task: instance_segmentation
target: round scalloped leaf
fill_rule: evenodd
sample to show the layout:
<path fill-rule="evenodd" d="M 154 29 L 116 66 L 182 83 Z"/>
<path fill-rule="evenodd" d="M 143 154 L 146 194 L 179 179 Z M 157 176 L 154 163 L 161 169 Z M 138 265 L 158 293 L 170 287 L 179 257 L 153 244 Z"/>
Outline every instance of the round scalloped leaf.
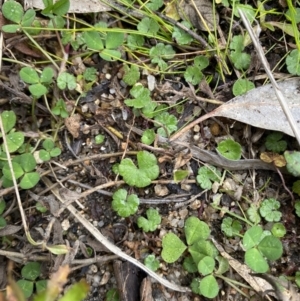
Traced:
<path fill-rule="evenodd" d="M 208 226 L 205 222 L 200 221 L 197 217 L 193 216 L 187 219 L 184 226 L 187 243 L 189 245 L 191 245 L 196 242 L 200 239 L 204 240 L 208 238 L 210 233 L 210 230 Z"/>
<path fill-rule="evenodd" d="M 250 248 L 252 249 L 247 250 L 245 254 L 245 263 L 254 271 L 258 273 L 265 273 L 268 271 L 269 267 L 267 262 L 263 257 L 261 253 L 255 248 Z"/>
<path fill-rule="evenodd" d="M 172 233 L 168 233 L 163 237 L 162 242 L 162 251 L 161 255 L 164 261 L 168 263 L 172 263 L 176 261 L 183 253 L 186 249 L 187 248 L 185 244 L 174 234 Z"/>
<path fill-rule="evenodd" d="M 283 251 L 283 247 L 281 242 L 278 238 L 273 236 L 274 235 L 271 235 L 264 237 L 258 246 L 258 250 L 269 260 L 275 260 L 279 259 L 282 255 Z"/>
<path fill-rule="evenodd" d="M 213 275 L 209 275 L 205 277 L 200 281 L 199 290 L 202 295 L 207 298 L 214 298 L 218 295 L 219 291 L 218 283 Z"/>
<path fill-rule="evenodd" d="M 287 166 L 286 164 L 287 169 L 293 176 L 298 177 L 300 176 L 300 152 L 298 151 L 285 151 L 284 154 L 284 156 L 287 162 Z"/>

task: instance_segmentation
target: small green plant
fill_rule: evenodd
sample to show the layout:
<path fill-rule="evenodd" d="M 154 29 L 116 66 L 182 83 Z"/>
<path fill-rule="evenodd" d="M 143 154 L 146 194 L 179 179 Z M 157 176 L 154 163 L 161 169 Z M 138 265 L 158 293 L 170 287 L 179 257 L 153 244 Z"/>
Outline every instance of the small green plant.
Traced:
<path fill-rule="evenodd" d="M 17 283 L 22 290 L 24 294 L 25 297 L 28 298 L 34 293 L 34 287 L 37 293 L 38 293 L 46 289 L 47 284 L 47 280 L 37 280 L 41 273 L 41 265 L 37 262 L 29 262 L 22 268 L 21 273 L 23 279 L 17 281 Z"/>
<path fill-rule="evenodd" d="M 117 289 L 115 288 L 111 289 L 110 289 L 106 292 L 105 299 L 107 301 L 120 301 L 119 293 Z"/>
<path fill-rule="evenodd" d="M 209 60 L 206 57 L 202 56 L 198 56 L 194 58 L 194 62 L 193 66 L 188 66 L 184 74 L 184 77 L 186 81 L 191 83 L 192 85 L 196 85 L 200 83 L 200 82 L 204 77 L 202 70 L 206 68 L 209 64 Z"/>
<path fill-rule="evenodd" d="M 98 135 L 96 135 L 95 138 L 95 143 L 98 144 L 102 144 L 104 142 L 105 138 L 105 136 L 100 134 Z"/>
<path fill-rule="evenodd" d="M 57 147 L 55 147 L 55 145 L 52 139 L 45 139 L 42 144 L 43 149 L 39 151 L 39 156 L 41 160 L 45 162 L 50 160 L 52 158 L 59 156 L 61 153 L 61 149 Z"/>
<path fill-rule="evenodd" d="M 287 147 L 287 142 L 284 140 L 282 140 L 283 134 L 284 133 L 278 132 L 273 132 L 266 137 L 266 140 L 265 145 L 267 149 L 275 153 L 279 153 L 285 151 Z"/>
<path fill-rule="evenodd" d="M 62 90 L 68 88 L 68 90 L 73 90 L 75 89 L 77 84 L 76 85 L 76 80 L 75 76 L 67 72 L 62 72 L 57 78 L 57 86 Z"/>
<path fill-rule="evenodd" d="M 161 222 L 161 217 L 159 213 L 156 209 L 150 208 L 146 211 L 146 214 L 147 218 L 142 217 L 138 217 L 137 223 L 139 228 L 142 228 L 144 232 L 151 232 L 156 230 L 158 226 Z"/>
<path fill-rule="evenodd" d="M 226 217 L 222 220 L 221 229 L 225 234 L 226 236 L 230 237 L 237 236 L 241 236 L 240 232 L 242 229 L 243 228 L 239 220 L 233 219 L 230 217 Z"/>
<path fill-rule="evenodd" d="M 232 160 L 238 160 L 241 158 L 242 150 L 241 145 L 233 140 L 231 139 L 226 139 L 228 140 L 224 140 L 219 143 L 216 149 L 217 149 L 218 153 L 227 159 Z"/>
<path fill-rule="evenodd" d="M 65 103 L 63 99 L 59 99 L 59 101 L 58 99 L 55 105 L 51 111 L 54 115 L 59 116 L 62 118 L 67 118 L 69 115 L 67 111 L 67 108 Z"/>
<path fill-rule="evenodd" d="M 177 118 L 173 115 L 172 115 L 167 112 L 163 112 L 155 116 L 154 120 L 156 121 L 155 125 L 158 125 L 157 133 L 161 136 L 164 137 L 168 137 L 174 132 L 177 130 Z M 162 126 L 159 125 L 164 125 Z"/>
<path fill-rule="evenodd" d="M 179 45 L 186 45 L 190 44 L 193 40 L 193 38 L 187 33 L 180 28 L 179 28 L 175 26 L 172 34 L 172 38 L 174 38 Z M 185 27 L 189 29 L 191 28 L 191 24 L 189 22 L 183 21 L 180 23 L 185 26 Z"/>
<path fill-rule="evenodd" d="M 125 72 L 123 77 L 123 81 L 130 86 L 131 86 L 135 85 L 140 78 L 140 74 L 138 66 L 134 65 L 132 65 L 129 67 L 128 65 L 124 65 L 124 67 L 123 67 Z"/>
<path fill-rule="evenodd" d="M 281 223 L 274 223 L 272 227 L 271 232 L 275 237 L 284 237 L 285 233 L 286 235 L 286 230 L 285 226 Z"/>
<path fill-rule="evenodd" d="M 269 233 L 264 232 L 261 226 L 253 226 L 245 232 L 243 239 L 243 246 L 246 251 L 245 254 L 245 263 L 254 271 L 260 273 L 264 273 L 268 271 L 269 267 L 267 260 L 273 261 L 279 259 L 282 255 L 283 251 L 283 247 L 281 241 L 276 237 Z"/>
<path fill-rule="evenodd" d="M 116 211 L 119 216 L 123 217 L 127 217 L 136 213 L 139 205 L 139 199 L 137 195 L 135 194 L 128 195 L 127 191 L 124 189 L 118 189 L 113 195 L 112 207 L 114 211 Z"/>
<path fill-rule="evenodd" d="M 203 166 L 198 169 L 198 174 L 196 178 L 197 182 L 201 187 L 203 189 L 211 189 L 212 185 L 212 182 L 216 182 L 220 181 L 221 175 L 220 171 L 218 170 L 213 166 Z"/>
<path fill-rule="evenodd" d="M 154 142 L 155 138 L 155 133 L 153 129 L 148 129 L 144 131 L 142 136 L 141 139 L 142 143 L 149 145 L 150 145 Z"/>
<path fill-rule="evenodd" d="M 190 255 L 185 261 L 184 265 L 187 270 L 195 272 L 195 266 L 197 270 L 203 277 L 193 281 L 191 285 L 193 292 L 200 294 L 208 298 L 213 298 L 217 296 L 219 289 L 215 276 L 222 274 L 228 270 L 228 264 L 224 264 L 227 260 L 218 256 L 218 252 L 214 245 L 208 239 L 210 234 L 210 230 L 207 224 L 192 216 L 186 220 L 184 228 L 188 248 L 174 233 L 169 233 L 164 236 L 162 240 L 162 251 L 161 255 L 164 261 L 168 263 L 172 263 L 179 259 L 179 258 L 185 251 L 187 248 Z M 217 269 L 216 266 L 216 260 L 219 261 L 219 266 L 223 267 L 227 266 L 227 268 Z"/>
<path fill-rule="evenodd" d="M 38 98 L 48 93 L 48 86 L 51 84 L 54 73 L 53 69 L 50 67 L 45 67 L 42 72 L 40 76 L 39 75 L 35 69 L 30 67 L 23 67 L 20 71 L 20 77 L 25 83 L 30 84 L 28 88 L 33 97 Z"/>
<path fill-rule="evenodd" d="M 162 43 L 158 43 L 158 44 L 150 49 L 149 54 L 152 63 L 154 64 L 158 64 L 158 67 L 159 65 L 161 71 L 165 71 L 168 67 L 168 65 L 165 61 L 165 60 L 169 60 L 173 58 L 175 56 L 175 52 L 171 45 L 165 45 Z"/>
<path fill-rule="evenodd" d="M 145 259 L 144 262 L 145 266 L 146 266 L 153 271 L 159 270 L 158 269 L 160 265 L 159 261 L 155 258 L 155 255 L 151 254 L 152 255 L 148 255 Z"/>
<path fill-rule="evenodd" d="M 285 151 L 284 153 L 284 157 L 287 163 L 286 168 L 287 166 L 287 169 L 293 176 L 298 177 L 300 176 L 300 152 L 298 151 Z"/>
<path fill-rule="evenodd" d="M 268 198 L 270 199 L 265 199 L 261 204 L 259 209 L 261 216 L 265 218 L 265 220 L 271 222 L 275 221 L 277 222 L 281 219 L 282 213 L 276 209 L 278 209 L 280 208 L 280 204 L 277 200 L 273 198 Z"/>
<path fill-rule="evenodd" d="M 4 228 L 7 224 L 5 218 L 1 216 L 3 213 L 6 207 L 6 202 L 2 199 L 0 199 L 0 229 Z"/>
<path fill-rule="evenodd" d="M 150 90 L 146 88 L 139 84 L 137 84 L 129 92 L 133 99 L 125 99 L 125 101 L 124 101 L 127 106 L 137 108 L 135 109 L 140 109 L 145 107 L 145 106 L 151 102 L 150 91 Z"/>
<path fill-rule="evenodd" d="M 127 158 L 122 160 L 118 167 L 118 172 L 123 178 L 126 183 L 131 186 L 135 186 L 141 188 L 150 185 L 151 181 L 157 178 L 159 174 L 159 169 L 156 157 L 152 154 L 146 151 L 139 151 L 137 154 L 137 158 L 138 168 L 131 159 Z"/>
<path fill-rule="evenodd" d="M 245 44 L 245 39 L 242 35 L 238 35 L 233 37 L 229 47 L 230 47 L 231 51 L 230 53 L 230 57 L 234 65 L 234 67 L 240 70 L 247 70 L 250 64 L 251 58 L 251 56 L 243 51 L 245 47 L 244 42 Z"/>

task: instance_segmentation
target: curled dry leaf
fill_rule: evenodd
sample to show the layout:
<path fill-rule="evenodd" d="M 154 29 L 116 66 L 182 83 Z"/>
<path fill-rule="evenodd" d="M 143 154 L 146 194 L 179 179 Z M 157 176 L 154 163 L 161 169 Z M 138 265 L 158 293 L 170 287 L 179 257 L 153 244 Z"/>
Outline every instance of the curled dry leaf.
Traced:
<path fill-rule="evenodd" d="M 267 163 L 273 163 L 275 166 L 280 167 L 286 166 L 286 161 L 283 155 L 280 155 L 276 153 L 268 152 L 263 152 L 262 154 L 261 152 L 260 159 L 263 161 Z"/>

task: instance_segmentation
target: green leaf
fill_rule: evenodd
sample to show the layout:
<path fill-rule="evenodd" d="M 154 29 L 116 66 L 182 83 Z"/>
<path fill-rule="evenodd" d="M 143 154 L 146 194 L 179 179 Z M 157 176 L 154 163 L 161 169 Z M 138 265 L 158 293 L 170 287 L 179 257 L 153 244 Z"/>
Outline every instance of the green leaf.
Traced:
<path fill-rule="evenodd" d="M 142 143 L 149 145 L 150 145 L 154 142 L 155 138 L 155 133 L 153 129 L 148 129 L 144 131 L 142 136 L 141 139 Z"/>
<path fill-rule="evenodd" d="M 14 112 L 12 111 L 4 111 L 1 113 L 2 125 L 3 123 L 4 132 L 7 133 L 15 126 L 16 122 L 16 116 Z M 1 135 L 0 135 L 1 138 L 3 136 Z"/>
<path fill-rule="evenodd" d="M 145 258 L 144 262 L 145 266 L 146 266 L 153 271 L 156 271 L 159 267 L 160 263 L 159 262 L 155 257 L 155 255 L 151 255 L 153 254 L 149 255 Z"/>
<path fill-rule="evenodd" d="M 70 1 L 68 0 L 60 0 L 56 2 L 55 3 L 52 8 L 53 15 L 54 14 L 58 16 L 62 16 L 68 13 L 70 6 Z"/>
<path fill-rule="evenodd" d="M 117 212 L 119 216 L 123 217 L 127 217 L 133 214 L 137 211 L 139 204 L 139 199 L 136 194 L 127 195 L 127 191 L 124 189 L 119 189 L 113 194 L 112 209 Z"/>
<path fill-rule="evenodd" d="M 22 19 L 21 23 L 23 27 L 30 27 L 32 24 L 36 16 L 35 10 L 31 9 L 28 9 L 25 13 Z"/>
<path fill-rule="evenodd" d="M 16 23 L 20 23 L 23 17 L 24 13 L 24 12 L 23 8 L 21 4 L 15 1 L 7 1 L 3 3 L 2 8 L 2 12 L 5 18 L 11 21 Z"/>
<path fill-rule="evenodd" d="M 172 38 L 174 38 L 179 45 L 185 45 L 189 44 L 193 41 L 193 37 L 188 34 L 187 32 L 180 28 L 176 27 L 174 27 L 174 30 L 172 34 Z M 188 22 L 184 21 L 180 23 L 185 26 L 185 27 L 189 29 L 191 28 L 191 24 Z"/>
<path fill-rule="evenodd" d="M 221 225 L 221 230 L 227 235 L 225 236 L 231 237 L 235 235 L 239 235 L 239 233 L 242 229 L 242 226 L 240 222 L 236 220 L 234 220 L 230 217 L 225 217 L 227 218 L 224 218 Z"/>
<path fill-rule="evenodd" d="M 209 66 L 209 61 L 207 57 L 203 56 L 196 56 L 194 59 L 194 65 L 200 69 L 204 69 Z"/>
<path fill-rule="evenodd" d="M 103 50 L 104 48 L 101 35 L 98 32 L 94 31 L 87 31 L 89 32 L 84 32 L 82 35 L 83 38 L 87 47 L 93 50 Z"/>
<path fill-rule="evenodd" d="M 154 124 L 159 127 L 157 131 L 158 134 L 163 137 L 167 137 L 177 130 L 177 125 L 178 121 L 176 117 L 175 116 L 170 114 L 167 112 L 163 112 L 155 116 L 154 120 L 158 122 Z M 164 127 L 160 127 L 160 123 L 164 125 Z M 166 132 L 167 130 L 167 134 Z"/>
<path fill-rule="evenodd" d="M 39 153 L 39 158 L 43 161 L 45 162 L 50 160 L 51 158 L 50 153 L 48 151 L 44 150 L 40 150 Z"/>
<path fill-rule="evenodd" d="M 154 58 L 158 58 L 163 60 L 167 60 L 172 59 L 175 55 L 176 52 L 174 50 L 171 45 L 166 45 L 162 43 L 158 43 L 157 45 L 151 48 L 149 54 L 151 59 L 152 59 L 152 63 L 155 63 L 155 61 L 153 61 Z"/>
<path fill-rule="evenodd" d="M 63 118 L 67 118 L 69 115 L 67 111 L 67 108 L 65 103 L 63 99 L 59 99 L 55 105 L 55 107 L 51 110 L 54 115 L 59 115 Z"/>
<path fill-rule="evenodd" d="M 161 255 L 164 261 L 168 263 L 172 263 L 176 261 L 183 253 L 186 249 L 187 248 L 185 244 L 174 234 L 172 233 L 168 233 L 163 237 L 162 242 L 162 251 Z"/>
<path fill-rule="evenodd" d="M 20 178 L 24 173 L 23 169 L 22 168 L 19 163 L 13 162 L 12 163 L 13 171 L 16 179 Z M 4 163 L 2 171 L 4 176 L 9 180 L 12 180 L 12 176 L 8 163 Z"/>
<path fill-rule="evenodd" d="M 187 170 L 175 170 L 177 171 L 173 171 L 173 179 L 176 183 L 180 182 L 186 178 L 188 177 L 189 173 L 189 171 Z"/>
<path fill-rule="evenodd" d="M 48 151 L 52 150 L 54 147 L 55 146 L 53 140 L 51 139 L 45 139 L 42 144 L 43 148 Z"/>
<path fill-rule="evenodd" d="M 105 136 L 100 134 L 98 135 L 96 135 L 95 138 L 95 142 L 97 145 L 103 143 L 105 139 Z"/>
<path fill-rule="evenodd" d="M 216 256 L 216 260 L 219 262 L 219 266 L 217 271 L 215 271 L 215 274 L 220 275 L 221 275 L 228 271 L 229 269 L 229 263 L 227 259 L 221 256 Z"/>
<path fill-rule="evenodd" d="M 191 285 L 191 288 L 193 293 L 201 295 L 199 294 L 201 294 L 200 290 L 199 286 L 200 288 L 200 280 L 201 282 L 200 278 L 193 278 Z"/>
<path fill-rule="evenodd" d="M 201 70 L 196 66 L 188 66 L 186 69 L 185 73 L 184 71 L 184 76 L 185 80 L 193 85 L 196 85 L 200 83 L 204 76 Z"/>
<path fill-rule="evenodd" d="M 205 256 L 203 259 L 202 258 L 198 264 L 198 269 L 199 273 L 200 273 L 204 276 L 205 276 L 212 273 L 215 267 L 215 261 L 212 257 L 208 256 Z"/>
<path fill-rule="evenodd" d="M 26 83 L 30 84 L 34 84 L 39 83 L 39 76 L 38 74 L 33 68 L 29 67 L 24 67 L 20 70 L 19 75 L 20 73 L 20 78 Z"/>
<path fill-rule="evenodd" d="M 66 89 L 67 88 L 70 90 L 74 90 L 76 87 L 76 80 L 74 76 L 75 75 L 70 74 L 66 72 L 62 72 L 57 78 L 57 86 L 62 90 Z"/>
<path fill-rule="evenodd" d="M 132 50 L 136 50 L 138 48 L 142 47 L 144 43 L 144 37 L 142 35 L 138 35 L 130 34 L 132 35 L 128 35 L 127 40 L 127 46 Z"/>
<path fill-rule="evenodd" d="M 39 98 L 44 95 L 47 94 L 48 91 L 46 87 L 42 84 L 38 83 L 39 84 L 34 84 L 29 86 L 29 90 L 32 95 L 37 98 Z"/>
<path fill-rule="evenodd" d="M 278 153 L 285 151 L 285 150 L 287 147 L 287 142 L 283 140 L 281 140 L 283 136 L 283 133 L 279 132 L 273 132 L 266 137 L 266 140 L 265 145 L 267 149 L 273 152 Z"/>
<path fill-rule="evenodd" d="M 115 61 L 121 58 L 121 52 L 117 50 L 105 49 L 100 53 L 100 57 L 105 60 L 108 61 Z"/>
<path fill-rule="evenodd" d="M 42 213 L 44 213 L 48 211 L 48 210 L 42 203 L 38 202 L 37 202 L 35 207 L 36 209 L 37 210 Z"/>
<path fill-rule="evenodd" d="M 75 301 L 79 301 L 84 300 L 87 296 L 90 288 L 86 280 L 83 279 L 78 282 L 72 285 L 59 300 L 60 301 L 71 301 L 69 300 Z"/>
<path fill-rule="evenodd" d="M 185 223 L 184 229 L 186 237 L 187 243 L 188 245 L 192 245 L 200 239 L 205 240 L 209 237 L 210 234 L 210 230 L 207 224 L 198 218 L 194 216 L 192 216 L 187 219 Z"/>
<path fill-rule="evenodd" d="M 52 68 L 50 67 L 45 67 L 42 72 L 40 79 L 41 83 L 43 83 L 50 84 L 52 81 L 53 75 L 54 77 L 54 72 Z"/>
<path fill-rule="evenodd" d="M 46 290 L 47 286 L 47 280 L 40 280 L 35 283 L 36 287 L 36 292 L 38 293 L 43 291 Z"/>
<path fill-rule="evenodd" d="M 269 267 L 267 262 L 263 257 L 261 253 L 255 248 L 250 248 L 252 249 L 247 250 L 245 254 L 245 263 L 254 271 L 260 273 L 265 273 L 268 271 Z"/>
<path fill-rule="evenodd" d="M 294 6 L 293 11 L 290 10 L 292 9 L 288 9 L 286 13 L 285 14 L 286 18 L 290 21 L 294 20 L 296 24 L 300 22 L 300 9 L 299 7 L 295 8 Z"/>
<path fill-rule="evenodd" d="M 21 28 L 21 26 L 19 25 L 13 24 L 9 24 L 7 25 L 3 25 L 1 29 L 3 32 L 8 33 L 14 33 L 18 32 Z"/>
<path fill-rule="evenodd" d="M 97 69 L 93 67 L 89 67 L 87 68 L 86 68 L 83 74 L 83 78 L 87 81 L 93 82 L 97 80 Z"/>
<path fill-rule="evenodd" d="M 259 210 L 262 217 L 264 217 L 267 221 L 271 222 L 275 221 L 278 222 L 281 218 L 282 214 L 277 209 L 281 208 L 280 207 L 280 203 L 277 200 L 273 198 L 268 198 L 270 199 L 266 199 L 262 202 Z"/>
<path fill-rule="evenodd" d="M 124 101 L 126 105 L 136 108 L 142 108 L 148 104 L 151 100 L 150 96 L 150 92 L 149 89 L 146 88 L 141 85 L 136 85 L 130 90 L 130 94 L 135 98 L 133 99 L 127 99 Z"/>
<path fill-rule="evenodd" d="M 105 301 L 120 301 L 119 294 L 117 289 L 113 288 L 113 289 L 108 290 L 105 296 Z"/>
<path fill-rule="evenodd" d="M 233 92 L 234 96 L 238 96 L 244 94 L 249 91 L 255 88 L 255 87 L 254 83 L 246 79 L 239 79 L 234 83 L 233 88 Z"/>
<path fill-rule="evenodd" d="M 300 51 L 297 49 L 295 49 L 290 52 L 290 53 L 286 58 L 286 63 L 288 72 L 293 75 L 297 75 L 300 76 Z"/>
<path fill-rule="evenodd" d="M 150 1 L 146 3 L 146 7 L 151 10 L 155 11 L 162 7 L 164 3 L 163 4 L 163 0 L 150 0 Z"/>
<path fill-rule="evenodd" d="M 147 219 L 143 217 L 139 217 L 137 221 L 138 227 L 143 229 L 144 232 L 155 231 L 160 223 L 161 223 L 161 217 L 157 210 L 152 208 L 150 208 L 146 211 Z"/>
<path fill-rule="evenodd" d="M 246 250 L 248 250 L 253 247 L 257 245 L 260 241 L 262 237 L 263 231 L 262 227 L 260 226 L 253 226 L 245 232 L 243 239 L 243 245 Z"/>
<path fill-rule="evenodd" d="M 157 164 L 157 160 L 154 155 L 146 151 L 139 151 L 137 155 L 138 166 L 137 168 L 131 159 L 123 159 L 118 167 L 120 175 L 123 177 L 125 182 L 129 185 L 139 187 L 145 187 L 150 185 L 151 181 L 157 178 L 159 174 L 159 168 Z"/>
<path fill-rule="evenodd" d="M 209 275 L 205 277 L 200 281 L 199 290 L 202 295 L 207 298 L 214 298 L 218 295 L 219 291 L 218 283 L 213 275 Z"/>
<path fill-rule="evenodd" d="M 140 76 L 139 67 L 135 65 L 131 65 L 129 68 L 128 65 L 124 65 L 124 70 L 125 72 L 123 77 L 123 81 L 127 84 L 131 86 L 132 86 L 139 80 Z"/>
<path fill-rule="evenodd" d="M 69 248 L 65 245 L 50 245 L 52 246 L 47 245 L 46 248 L 49 251 L 53 254 L 56 255 L 63 255 L 68 253 L 69 252 Z"/>
<path fill-rule="evenodd" d="M 124 41 L 124 33 L 120 32 L 108 32 L 105 41 L 105 45 L 107 49 L 114 49 L 122 45 Z"/>
<path fill-rule="evenodd" d="M 252 223 L 257 224 L 261 221 L 261 218 L 258 212 L 258 208 L 253 204 L 251 204 L 249 208 L 247 210 L 247 214 L 249 219 Z"/>
<path fill-rule="evenodd" d="M 11 152 L 9 153 L 15 152 L 18 148 L 22 146 L 24 142 L 24 134 L 20 132 L 12 132 L 12 131 L 6 136 L 7 142 L 8 151 Z M 5 145 L 2 145 L 2 148 L 5 152 L 4 146 Z"/>
<path fill-rule="evenodd" d="M 150 17 L 145 17 L 138 23 L 137 28 L 139 32 L 145 34 L 149 35 L 153 35 L 154 37 L 158 31 L 160 27 L 158 23 L 154 20 L 149 18 Z"/>
<path fill-rule="evenodd" d="M 269 260 L 273 260 L 272 261 L 279 259 L 282 255 L 283 251 L 283 247 L 281 242 L 278 238 L 271 235 L 264 237 L 261 241 L 258 246 L 258 250 Z"/>
<path fill-rule="evenodd" d="M 285 226 L 281 223 L 276 223 L 274 224 L 273 225 L 271 231 L 274 236 L 277 237 L 284 237 L 284 236 L 286 233 L 287 232 Z"/>
<path fill-rule="evenodd" d="M 20 287 L 23 293 L 25 298 L 27 299 L 28 298 L 32 295 L 33 291 L 33 287 L 34 283 L 31 281 L 26 280 L 22 279 L 17 281 L 18 286 Z"/>
<path fill-rule="evenodd" d="M 241 158 L 242 150 L 241 145 L 238 143 L 230 139 L 226 139 L 228 140 L 224 140 L 219 143 L 217 149 L 218 153 L 227 159 L 232 160 L 238 160 Z"/>
<path fill-rule="evenodd" d="M 219 170 L 218 170 L 213 166 L 202 166 L 198 171 L 198 175 L 196 178 L 197 181 L 200 185 L 202 189 L 211 189 L 212 185 L 212 180 L 213 182 L 218 181 L 216 182 L 220 181 L 221 177 L 221 174 Z"/>
<path fill-rule="evenodd" d="M 230 49 L 234 49 L 230 52 L 230 57 L 232 61 L 234 64 L 235 68 L 242 70 L 246 70 L 249 66 L 250 65 L 251 57 L 249 54 L 242 52 L 244 49 L 244 37 L 241 35 L 237 35 L 239 36 L 234 36 L 231 43 L 230 44 Z"/>
<path fill-rule="evenodd" d="M 41 267 L 40 263 L 36 262 L 29 262 L 22 268 L 21 273 L 22 277 L 28 280 L 32 280 L 33 281 L 37 279 L 40 276 L 41 272 Z"/>
<path fill-rule="evenodd" d="M 183 268 L 190 273 L 194 273 L 198 271 L 198 268 L 193 259 L 191 256 L 189 256 L 185 258 L 183 264 Z"/>
<path fill-rule="evenodd" d="M 298 177 L 300 176 L 300 152 L 296 151 L 285 151 L 284 154 L 284 156 L 287 162 L 287 166 L 286 164 L 287 169 L 293 176 Z"/>
<path fill-rule="evenodd" d="M 299 200 L 295 202 L 295 208 L 296 214 L 299 218 L 300 216 L 300 201 Z"/>
<path fill-rule="evenodd" d="M 25 172 L 29 172 L 36 168 L 36 162 L 33 155 L 30 153 L 25 153 L 13 159 L 13 161 L 19 163 Z"/>
<path fill-rule="evenodd" d="M 218 255 L 218 251 L 211 241 L 199 239 L 197 242 L 190 246 L 189 247 L 189 252 L 193 259 L 196 264 L 198 265 L 199 261 L 205 257 L 205 256 L 209 256 L 213 258 L 214 258 Z"/>
<path fill-rule="evenodd" d="M 0 229 L 3 229 L 7 224 L 6 219 L 5 221 L 5 217 L 4 219 L 1 215 L 0 218 Z"/>
<path fill-rule="evenodd" d="M 24 177 L 21 179 L 20 183 L 20 187 L 23 189 L 30 189 L 34 187 L 39 182 L 40 178 L 40 177 L 39 173 L 35 172 L 28 172 L 30 173 L 25 173 Z"/>

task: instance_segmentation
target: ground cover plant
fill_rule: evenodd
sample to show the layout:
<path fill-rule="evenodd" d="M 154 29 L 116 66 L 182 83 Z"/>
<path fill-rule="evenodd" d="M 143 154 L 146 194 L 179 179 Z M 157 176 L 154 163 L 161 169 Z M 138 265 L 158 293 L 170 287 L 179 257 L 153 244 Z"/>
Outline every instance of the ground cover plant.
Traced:
<path fill-rule="evenodd" d="M 14 262 L 1 284 L 15 300 L 81 300 L 95 297 L 99 300 L 147 300 L 154 290 L 158 299 L 168 299 L 171 291 L 175 299 L 192 300 L 196 295 L 215 300 L 223 296 L 227 298 L 276 298 L 284 301 L 288 294 L 298 301 L 299 272 L 298 245 L 300 209 L 300 185 L 299 144 L 275 96 L 274 89 L 267 85 L 267 76 L 248 32 L 240 16 L 245 15 L 263 48 L 271 69 L 279 84 L 296 120 L 300 118 L 297 80 L 287 78 L 299 74 L 299 3 L 289 0 L 260 2 L 187 0 L 165 1 L 133 1 L 129 0 L 103 1 L 107 8 L 96 11 L 87 11 L 90 6 L 84 2 L 74 15 L 69 0 L 41 0 L 41 6 L 25 7 L 19 2 L 8 0 L 2 4 L 0 19 L 2 47 L 0 82 L 0 186 L 0 234 L 3 246 L 0 252 L 4 265 Z M 258 286 L 253 285 L 252 277 L 261 277 L 264 282 Z M 121 265 L 117 265 L 115 255 L 125 260 Z M 156 280 L 152 283 L 145 278 L 144 272 Z M 62 288 L 67 281 L 73 284 L 68 290 Z"/>

